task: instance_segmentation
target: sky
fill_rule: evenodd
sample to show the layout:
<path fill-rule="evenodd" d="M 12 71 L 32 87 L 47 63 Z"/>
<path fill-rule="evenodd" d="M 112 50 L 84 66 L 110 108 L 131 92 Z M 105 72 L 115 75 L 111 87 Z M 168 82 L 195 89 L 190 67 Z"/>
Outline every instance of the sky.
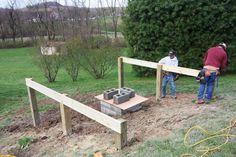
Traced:
<path fill-rule="evenodd" d="M 40 2 L 47 1 L 45 0 L 16 0 L 17 6 L 20 8 L 22 8 L 29 4 L 30 4 L 29 1 L 34 2 Z M 8 1 L 14 1 L 12 0 L 0 0 L 0 7 L 4 8 L 8 6 Z M 67 1 L 68 6 L 69 5 L 73 5 L 72 1 L 74 0 L 57 0 L 57 2 L 58 2 L 63 5 L 65 5 L 65 1 Z M 98 1 L 101 1 L 99 0 L 90 0 L 90 7 L 98 7 Z M 104 6 L 105 5 L 107 4 L 107 1 L 111 3 L 111 2 L 115 0 L 101 0 Z M 78 1 L 83 1 L 87 2 L 86 5 L 87 6 L 89 6 L 89 0 L 75 0 Z M 126 3 L 124 2 L 128 0 L 119 0 L 120 3 Z M 121 6 L 118 3 L 117 1 L 117 6 Z M 48 1 L 53 1 L 55 0 L 46 0 Z"/>

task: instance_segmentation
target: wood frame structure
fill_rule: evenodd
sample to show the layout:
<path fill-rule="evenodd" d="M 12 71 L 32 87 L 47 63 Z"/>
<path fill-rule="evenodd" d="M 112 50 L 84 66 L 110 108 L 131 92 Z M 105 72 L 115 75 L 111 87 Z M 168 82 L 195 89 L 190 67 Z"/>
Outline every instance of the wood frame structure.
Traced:
<path fill-rule="evenodd" d="M 33 125 L 37 127 L 40 123 L 40 118 L 38 109 L 37 105 L 36 94 L 35 90 L 55 100 L 60 103 L 60 107 L 62 122 L 63 134 L 68 135 L 72 132 L 71 125 L 71 119 L 70 110 L 72 109 L 88 117 L 89 118 L 94 120 L 112 130 L 115 131 L 116 135 L 116 144 L 118 149 L 122 149 L 127 143 L 127 121 L 123 119 L 115 119 L 105 114 L 87 106 L 71 98 L 69 98 L 66 94 L 62 94 L 44 86 L 32 80 L 32 78 L 27 78 L 25 79 L 28 92 L 29 99 L 32 115 L 33 121 Z"/>
<path fill-rule="evenodd" d="M 176 67 L 172 66 L 164 65 L 154 62 L 147 61 L 136 59 L 125 57 L 119 57 L 118 60 L 118 87 L 120 88 L 124 86 L 124 63 L 134 65 L 145 67 L 149 68 L 156 69 L 156 100 L 159 100 L 161 96 L 161 91 L 162 75 L 162 71 L 166 71 L 180 74 L 195 77 L 197 77 L 199 70 L 192 69 L 188 68 L 180 67 Z"/>

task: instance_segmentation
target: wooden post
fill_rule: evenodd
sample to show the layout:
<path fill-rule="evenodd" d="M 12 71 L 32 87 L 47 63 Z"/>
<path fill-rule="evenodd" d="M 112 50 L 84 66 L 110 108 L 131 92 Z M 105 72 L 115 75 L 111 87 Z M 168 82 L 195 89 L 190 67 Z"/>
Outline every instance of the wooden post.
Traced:
<path fill-rule="evenodd" d="M 60 103 L 60 107 L 61 115 L 62 124 L 63 134 L 65 135 L 69 135 L 72 133 L 72 129 L 71 125 L 72 127 L 71 118 L 71 109 L 67 106 L 66 106 L 62 103 Z M 63 94 L 66 96 L 67 96 L 67 94 Z"/>
<path fill-rule="evenodd" d="M 162 65 L 157 64 L 159 65 L 157 65 L 156 78 L 156 100 L 160 100 L 161 96 L 162 81 Z"/>
<path fill-rule="evenodd" d="M 119 82 L 118 87 L 120 88 L 124 86 L 124 72 L 123 59 L 124 58 L 120 57 L 118 59 L 118 84 Z"/>
<path fill-rule="evenodd" d="M 36 126 L 34 127 L 39 126 L 40 122 L 40 118 L 38 109 L 36 95 L 35 90 L 27 86 L 28 95 L 30 104 L 31 111 L 33 120 L 33 125 Z"/>
<path fill-rule="evenodd" d="M 127 145 L 127 121 L 123 119 L 119 119 L 121 122 L 121 126 L 120 124 L 121 129 L 121 133 L 116 133 L 116 144 L 118 149 L 122 149 L 123 147 Z"/>

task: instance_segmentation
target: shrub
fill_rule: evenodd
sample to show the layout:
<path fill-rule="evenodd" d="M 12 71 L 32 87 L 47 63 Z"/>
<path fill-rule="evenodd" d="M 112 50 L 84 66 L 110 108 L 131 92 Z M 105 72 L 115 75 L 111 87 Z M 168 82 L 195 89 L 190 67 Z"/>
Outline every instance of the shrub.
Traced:
<path fill-rule="evenodd" d="M 76 81 L 78 77 L 78 75 L 80 64 L 80 60 L 82 48 L 77 47 L 80 45 L 81 45 L 81 40 L 78 38 L 77 38 L 70 41 L 65 44 L 63 50 L 64 62 L 65 68 L 67 72 L 70 76 L 72 80 L 72 81 Z"/>
<path fill-rule="evenodd" d="M 236 15 L 231 13 L 236 12 L 236 1 L 232 0 L 217 0 L 213 1 L 209 0 L 170 0 L 166 1 L 160 0 L 155 1 L 151 0 L 130 0 L 126 10 L 126 14 L 123 19 L 124 27 L 124 34 L 131 48 L 130 56 L 136 58 L 152 61 L 158 61 L 160 58 L 165 56 L 167 51 L 172 48 L 176 50 L 180 65 L 181 66 L 192 68 L 200 68 L 202 65 L 202 59 L 203 55 L 208 48 L 220 42 L 225 42 L 229 45 L 235 43 L 235 37 L 236 27 L 234 27 L 236 20 Z M 140 75 L 150 75 L 152 72 L 139 67 L 134 69 Z M 232 54 L 232 49 L 229 49 L 229 54 Z"/>
<path fill-rule="evenodd" d="M 95 78 L 98 79 L 104 78 L 112 69 L 117 63 L 117 58 L 119 57 L 120 53 L 120 49 L 112 46 L 111 40 L 106 38 L 102 36 L 94 36 L 96 37 L 91 37 L 84 41 L 82 46 L 84 50 L 82 51 L 81 56 L 82 57 L 81 61 L 81 66 Z"/>
<path fill-rule="evenodd" d="M 33 57 L 35 57 L 35 61 L 36 63 L 39 67 L 43 73 L 45 78 L 49 81 L 47 82 L 55 82 L 56 77 L 60 67 L 61 67 L 62 63 L 62 56 L 60 50 L 60 46 L 58 46 L 56 47 L 57 53 L 49 55 L 42 54 L 41 51 L 41 46 L 44 47 L 51 46 L 45 43 L 47 42 L 42 42 L 42 40 L 40 46 L 37 47 L 36 55 Z"/>

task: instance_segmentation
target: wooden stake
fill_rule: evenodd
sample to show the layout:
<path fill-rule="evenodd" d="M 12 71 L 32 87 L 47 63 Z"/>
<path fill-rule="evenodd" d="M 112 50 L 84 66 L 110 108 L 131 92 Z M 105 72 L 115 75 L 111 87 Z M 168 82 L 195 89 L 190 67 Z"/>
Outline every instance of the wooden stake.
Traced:
<path fill-rule="evenodd" d="M 120 88 L 124 86 L 124 72 L 123 59 L 124 58 L 120 57 L 118 59 L 118 80 L 119 84 L 118 87 Z"/>
<path fill-rule="evenodd" d="M 156 100 L 160 100 L 161 96 L 162 81 L 162 65 L 157 64 L 159 65 L 157 65 L 156 78 Z"/>
<path fill-rule="evenodd" d="M 116 133 L 116 144 L 118 149 L 121 149 L 127 145 L 127 121 L 122 119 L 120 119 L 121 123 L 120 128 L 121 126 L 121 133 Z"/>
<path fill-rule="evenodd" d="M 66 135 L 70 135 L 72 133 L 72 129 L 71 116 L 71 109 L 63 104 L 64 103 L 60 103 L 60 107 L 61 115 L 62 124 L 63 134 Z M 64 94 L 65 96 L 68 94 Z"/>
<path fill-rule="evenodd" d="M 40 119 L 37 103 L 36 94 L 35 90 L 27 86 L 28 96 L 30 104 L 31 112 L 32 114 L 33 124 L 36 128 L 37 125 L 38 127 L 40 123 Z"/>

